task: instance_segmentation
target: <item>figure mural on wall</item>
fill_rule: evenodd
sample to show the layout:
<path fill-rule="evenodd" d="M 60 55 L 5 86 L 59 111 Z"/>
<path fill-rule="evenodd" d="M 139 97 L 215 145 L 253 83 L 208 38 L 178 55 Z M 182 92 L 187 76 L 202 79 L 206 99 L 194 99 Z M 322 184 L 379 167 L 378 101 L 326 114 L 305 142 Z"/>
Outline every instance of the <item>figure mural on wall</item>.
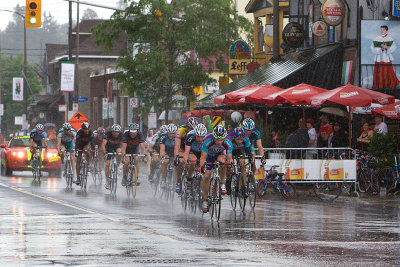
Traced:
<path fill-rule="evenodd" d="M 388 35 L 389 28 L 385 25 L 380 26 L 381 35 L 374 38 L 370 48 L 375 56 L 374 60 L 373 83 L 373 88 L 390 88 L 394 89 L 400 82 L 397 77 L 394 71 L 392 63 L 394 59 L 392 53 L 397 49 L 396 43 L 391 36 Z"/>
<path fill-rule="evenodd" d="M 264 45 L 264 31 L 262 21 L 258 20 L 258 50 L 259 52 L 263 51 Z"/>

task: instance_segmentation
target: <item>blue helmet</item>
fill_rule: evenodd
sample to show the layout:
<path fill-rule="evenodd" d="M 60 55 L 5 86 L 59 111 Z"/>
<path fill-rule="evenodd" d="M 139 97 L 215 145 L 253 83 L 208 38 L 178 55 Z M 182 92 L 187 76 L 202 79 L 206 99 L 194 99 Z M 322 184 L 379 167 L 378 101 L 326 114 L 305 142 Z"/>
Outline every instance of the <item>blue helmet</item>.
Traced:
<path fill-rule="evenodd" d="M 237 138 L 244 138 L 245 136 L 245 132 L 243 128 L 241 127 L 236 127 L 234 130 L 234 137 Z"/>
<path fill-rule="evenodd" d="M 215 139 L 224 139 L 226 137 L 227 133 L 227 132 L 224 126 L 220 125 L 216 126 L 213 130 L 213 135 Z"/>

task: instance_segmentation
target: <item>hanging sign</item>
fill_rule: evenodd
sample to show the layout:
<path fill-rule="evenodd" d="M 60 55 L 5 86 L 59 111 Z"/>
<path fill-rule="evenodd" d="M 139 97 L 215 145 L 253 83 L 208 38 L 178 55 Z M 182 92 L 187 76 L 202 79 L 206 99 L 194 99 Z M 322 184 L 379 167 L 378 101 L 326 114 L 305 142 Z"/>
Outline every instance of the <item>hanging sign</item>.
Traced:
<path fill-rule="evenodd" d="M 400 17 L 400 0 L 393 0 L 392 13 L 393 16 Z"/>
<path fill-rule="evenodd" d="M 323 36 L 327 34 L 327 27 L 326 23 L 320 20 L 321 21 L 316 21 L 312 26 L 312 31 L 314 34 L 315 35 L 321 37 L 319 36 Z"/>
<path fill-rule="evenodd" d="M 106 119 L 108 119 L 108 98 L 102 98 L 102 116 L 103 120 Z"/>
<path fill-rule="evenodd" d="M 293 48 L 297 48 L 303 45 L 303 43 L 305 39 L 305 33 L 302 25 L 296 22 L 289 22 L 285 27 L 282 33 L 282 37 L 284 42 L 290 47 Z"/>
<path fill-rule="evenodd" d="M 59 112 L 66 112 L 67 110 L 67 105 L 65 104 L 60 104 L 59 107 Z"/>
<path fill-rule="evenodd" d="M 13 93 L 13 101 L 18 102 L 22 102 L 23 100 L 23 96 L 24 90 L 23 86 L 24 82 L 23 81 L 23 77 L 13 77 L 13 83 L 12 87 Z"/>
<path fill-rule="evenodd" d="M 79 111 L 77 111 L 72 117 L 69 121 L 69 122 L 73 128 L 77 131 L 81 128 L 81 124 L 84 122 L 89 122 L 88 118 Z"/>
<path fill-rule="evenodd" d="M 345 15 L 345 7 L 342 0 L 328 0 L 323 4 L 322 9 L 322 14 L 323 18 L 327 24 L 331 26 L 335 26 L 339 25 L 342 21 Z"/>
<path fill-rule="evenodd" d="M 73 62 L 63 62 L 61 65 L 61 81 L 60 85 L 61 89 L 61 92 L 73 92 L 74 90 L 74 80 L 75 70 L 75 66 Z"/>
<path fill-rule="evenodd" d="M 130 106 L 133 108 L 138 108 L 139 104 L 139 102 L 138 98 L 134 97 L 132 98 L 130 98 Z"/>
<path fill-rule="evenodd" d="M 239 39 L 234 42 L 231 46 L 229 52 L 229 74 L 247 74 L 248 72 L 247 66 L 251 61 L 251 55 L 249 46 L 243 40 Z"/>
<path fill-rule="evenodd" d="M 153 129 L 157 128 L 157 113 L 149 113 L 148 116 L 148 128 L 155 128 Z"/>

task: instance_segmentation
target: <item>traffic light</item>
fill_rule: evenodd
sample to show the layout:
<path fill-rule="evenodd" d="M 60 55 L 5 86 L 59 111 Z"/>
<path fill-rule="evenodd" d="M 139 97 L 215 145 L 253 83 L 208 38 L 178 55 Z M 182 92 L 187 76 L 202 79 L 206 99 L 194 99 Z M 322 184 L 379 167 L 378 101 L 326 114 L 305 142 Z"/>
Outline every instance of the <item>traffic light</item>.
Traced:
<path fill-rule="evenodd" d="M 41 27 L 41 0 L 26 0 L 25 13 L 25 27 Z"/>

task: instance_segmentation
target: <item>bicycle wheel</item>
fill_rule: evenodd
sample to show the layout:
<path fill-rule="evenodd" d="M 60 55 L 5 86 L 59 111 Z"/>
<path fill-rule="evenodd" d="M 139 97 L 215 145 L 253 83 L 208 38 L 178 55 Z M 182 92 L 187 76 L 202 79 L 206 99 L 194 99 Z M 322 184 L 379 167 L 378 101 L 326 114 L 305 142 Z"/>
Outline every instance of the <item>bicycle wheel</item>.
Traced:
<path fill-rule="evenodd" d="M 238 183 L 238 178 L 236 174 L 233 174 L 231 177 L 231 191 L 230 198 L 231 204 L 233 211 L 235 211 L 237 203 L 237 199 Z"/>
<path fill-rule="evenodd" d="M 96 158 L 94 158 L 92 162 L 92 170 L 91 175 L 93 179 L 94 184 L 97 184 L 98 176 L 98 159 Z"/>
<path fill-rule="evenodd" d="M 181 194 L 180 199 L 181 197 L 181 203 L 182 207 L 186 212 L 188 201 L 188 194 L 187 189 L 188 191 L 187 184 L 187 176 L 185 173 L 182 177 L 181 182 L 182 187 L 181 190 Z"/>
<path fill-rule="evenodd" d="M 66 181 L 67 187 L 68 189 L 72 187 L 72 176 L 71 171 L 72 173 L 71 167 L 71 163 L 68 159 L 65 164 L 65 169 L 64 173 Z"/>
<path fill-rule="evenodd" d="M 367 173 L 364 169 L 360 169 L 357 173 L 358 188 L 360 192 L 364 193 L 364 192 L 368 191 L 371 186 L 371 181 L 367 174 Z"/>
<path fill-rule="evenodd" d="M 262 181 L 259 181 L 256 187 L 256 191 L 259 198 L 263 199 L 265 197 L 267 190 L 266 184 L 265 180 L 260 180 Z"/>
<path fill-rule="evenodd" d="M 240 208 L 243 213 L 245 212 L 246 200 L 247 196 L 246 195 L 246 184 L 245 184 L 243 176 L 240 174 L 239 173 L 238 180 L 238 200 Z"/>
<path fill-rule="evenodd" d="M 331 201 L 336 200 L 334 199 L 338 198 L 342 191 L 341 189 L 342 185 L 342 184 L 337 182 L 333 182 L 331 183 L 318 183 L 314 184 L 314 192 L 316 196 L 322 200 Z"/>
<path fill-rule="evenodd" d="M 292 199 L 296 197 L 296 190 L 295 185 L 289 182 L 284 182 L 280 187 L 280 192 L 283 198 L 287 199 L 288 200 Z"/>
<path fill-rule="evenodd" d="M 213 219 L 215 215 L 216 218 L 216 205 L 217 191 L 217 187 L 215 178 L 213 177 L 211 180 L 210 184 L 209 201 L 209 210 L 211 218 L 212 219 Z"/>
<path fill-rule="evenodd" d="M 380 181 L 378 177 L 378 172 L 376 170 L 372 169 L 370 169 L 370 178 L 371 184 L 370 188 L 368 192 L 373 195 L 379 195 L 380 191 Z"/>
<path fill-rule="evenodd" d="M 128 199 L 129 198 L 130 198 L 131 193 L 133 194 L 132 190 L 133 188 L 133 182 L 132 171 L 130 167 L 127 174 L 127 179 L 125 187 L 126 189 Z"/>
<path fill-rule="evenodd" d="M 250 205 L 253 210 L 254 210 L 256 202 L 256 187 L 255 178 L 253 174 L 249 175 L 248 174 L 247 187 L 247 193 L 249 200 Z"/>
<path fill-rule="evenodd" d="M 153 178 L 153 181 L 151 183 L 152 190 L 153 192 L 153 196 L 156 196 L 159 190 L 160 174 L 160 170 L 158 167 L 155 171 Z"/>
<path fill-rule="evenodd" d="M 386 185 L 387 190 L 386 192 L 390 194 L 395 188 L 396 180 L 396 170 L 389 166 L 385 166 L 381 168 L 380 168 L 377 175 L 379 180 L 384 182 Z"/>
<path fill-rule="evenodd" d="M 133 166 L 131 176 L 131 181 L 134 183 L 131 183 L 131 185 L 133 193 L 133 198 L 136 198 L 138 183 L 138 172 L 137 174 L 136 166 Z"/>
<path fill-rule="evenodd" d="M 85 191 L 86 190 L 86 186 L 87 170 L 87 163 L 85 162 L 81 162 L 80 175 L 80 182 L 81 190 Z"/>
<path fill-rule="evenodd" d="M 220 180 L 215 180 L 216 195 L 215 204 L 214 210 L 217 221 L 219 221 L 220 217 L 221 209 L 221 204 L 222 200 L 220 184 Z"/>

